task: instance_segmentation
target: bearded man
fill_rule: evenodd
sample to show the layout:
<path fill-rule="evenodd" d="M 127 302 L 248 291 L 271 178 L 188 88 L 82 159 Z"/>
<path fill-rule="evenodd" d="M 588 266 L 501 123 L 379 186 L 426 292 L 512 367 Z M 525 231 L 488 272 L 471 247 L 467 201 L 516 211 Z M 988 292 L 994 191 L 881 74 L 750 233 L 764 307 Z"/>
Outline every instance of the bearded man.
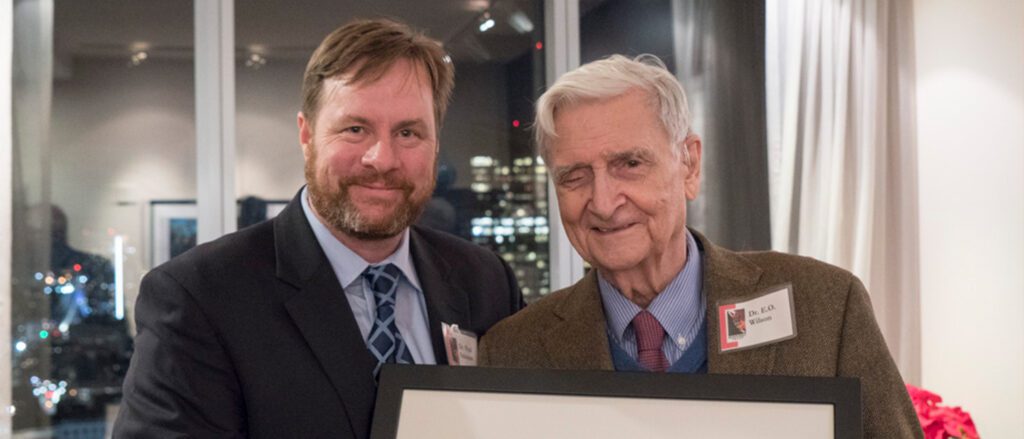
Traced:
<path fill-rule="evenodd" d="M 330 33 L 310 58 L 303 80 L 304 103 L 297 122 L 307 184 L 277 217 L 198 247 L 149 272 L 143 281 L 136 308 L 136 348 L 124 385 L 124 397 L 114 437 L 307 437 L 368 438 L 378 371 L 384 363 L 446 364 L 441 324 L 448 323 L 479 334 L 523 306 L 513 272 L 497 255 L 451 235 L 412 226 L 433 193 L 440 127 L 453 85 L 453 69 L 440 44 L 395 21 L 360 19 Z"/>

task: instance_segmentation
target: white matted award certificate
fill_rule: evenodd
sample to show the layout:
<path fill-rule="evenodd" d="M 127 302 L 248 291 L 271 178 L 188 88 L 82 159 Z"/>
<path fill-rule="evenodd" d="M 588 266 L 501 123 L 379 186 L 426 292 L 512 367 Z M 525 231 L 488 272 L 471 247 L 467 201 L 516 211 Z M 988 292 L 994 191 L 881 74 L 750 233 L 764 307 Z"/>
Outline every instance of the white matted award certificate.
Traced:
<path fill-rule="evenodd" d="M 558 371 L 430 366 L 387 365 L 382 373 L 372 431 L 373 439 L 394 438 L 494 439 L 517 438 L 677 438 L 682 437 L 751 438 L 858 438 L 862 437 L 859 380 L 846 378 L 824 378 L 636 373 L 596 371 Z"/>

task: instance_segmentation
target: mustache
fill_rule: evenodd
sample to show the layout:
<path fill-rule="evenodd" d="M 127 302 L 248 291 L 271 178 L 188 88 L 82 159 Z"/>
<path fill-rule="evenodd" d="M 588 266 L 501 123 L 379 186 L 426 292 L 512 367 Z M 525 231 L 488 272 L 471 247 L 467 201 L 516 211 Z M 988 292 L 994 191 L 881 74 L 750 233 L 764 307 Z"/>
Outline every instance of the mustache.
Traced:
<path fill-rule="evenodd" d="M 391 172 L 383 174 L 371 171 L 369 172 L 348 176 L 339 181 L 339 187 L 346 188 L 355 185 L 371 186 L 372 185 L 382 185 L 389 188 L 397 188 L 409 193 L 414 189 L 413 184 L 407 180 Z"/>

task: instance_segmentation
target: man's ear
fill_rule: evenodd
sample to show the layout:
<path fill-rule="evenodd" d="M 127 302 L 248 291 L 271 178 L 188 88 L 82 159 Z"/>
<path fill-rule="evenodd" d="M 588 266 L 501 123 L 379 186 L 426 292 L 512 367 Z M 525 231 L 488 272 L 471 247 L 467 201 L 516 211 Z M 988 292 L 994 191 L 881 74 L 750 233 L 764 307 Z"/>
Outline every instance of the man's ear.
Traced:
<path fill-rule="evenodd" d="M 299 139 L 305 160 L 308 160 L 310 156 L 310 149 L 312 145 L 313 128 L 311 120 L 307 119 L 303 112 L 299 111 L 297 115 L 297 123 L 299 134 Z"/>
<path fill-rule="evenodd" d="M 696 199 L 700 191 L 701 177 L 702 142 L 699 136 L 695 134 L 689 134 L 683 141 L 682 149 L 686 152 L 682 154 L 681 159 L 685 168 L 684 187 L 687 199 L 692 200 Z"/>

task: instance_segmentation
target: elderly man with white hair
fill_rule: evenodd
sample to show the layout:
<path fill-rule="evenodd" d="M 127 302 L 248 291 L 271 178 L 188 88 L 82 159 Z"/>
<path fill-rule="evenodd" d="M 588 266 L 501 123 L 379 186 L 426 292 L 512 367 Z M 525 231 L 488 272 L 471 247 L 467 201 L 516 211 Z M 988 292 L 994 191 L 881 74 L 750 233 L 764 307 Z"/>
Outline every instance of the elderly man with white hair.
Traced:
<path fill-rule="evenodd" d="M 850 272 L 812 259 L 773 252 L 734 252 L 717 246 L 696 231 L 686 227 L 686 202 L 698 197 L 701 180 L 702 141 L 690 128 L 690 115 L 683 87 L 655 56 L 643 55 L 633 60 L 617 55 L 585 65 L 561 77 L 537 102 L 536 139 L 555 186 L 562 222 L 573 247 L 595 268 L 576 284 L 556 292 L 499 323 L 485 335 L 479 350 L 484 365 L 525 368 L 580 369 L 725 374 L 858 377 L 861 381 L 864 430 L 867 437 L 923 437 L 900 375 L 877 326 L 865 287 Z"/>

